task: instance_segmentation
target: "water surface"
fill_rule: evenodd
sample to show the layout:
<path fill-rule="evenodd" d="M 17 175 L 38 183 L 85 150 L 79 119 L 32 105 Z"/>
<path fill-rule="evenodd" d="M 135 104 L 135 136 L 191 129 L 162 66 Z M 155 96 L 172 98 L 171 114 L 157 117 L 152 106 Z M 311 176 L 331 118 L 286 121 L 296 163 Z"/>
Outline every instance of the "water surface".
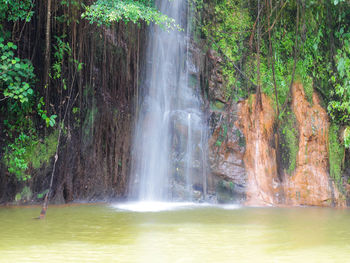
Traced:
<path fill-rule="evenodd" d="M 320 208 L 301 208 L 287 209 L 265 208 L 238 208 L 234 206 L 215 207 L 208 205 L 195 206 L 192 204 L 176 205 L 168 209 L 164 206 L 160 211 L 154 210 L 147 212 L 116 204 L 117 205 L 90 205 L 66 207 L 49 207 L 46 220 L 33 220 L 40 212 L 40 208 L 0 208 L 0 262 L 350 262 L 350 211 Z"/>

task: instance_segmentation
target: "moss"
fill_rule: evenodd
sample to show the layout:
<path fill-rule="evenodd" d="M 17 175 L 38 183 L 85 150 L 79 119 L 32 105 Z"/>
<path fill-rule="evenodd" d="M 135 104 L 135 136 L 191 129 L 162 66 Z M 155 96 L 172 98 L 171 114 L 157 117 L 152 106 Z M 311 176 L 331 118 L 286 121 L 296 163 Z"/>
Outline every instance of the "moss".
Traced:
<path fill-rule="evenodd" d="M 14 143 L 8 145 L 6 149 L 4 159 L 4 163 L 10 173 L 16 176 L 19 181 L 25 181 L 31 178 L 29 171 L 30 164 L 33 169 L 38 169 L 46 163 L 48 164 L 51 157 L 53 157 L 56 151 L 58 134 L 58 130 L 57 130 L 51 134 L 44 139 L 40 139 L 35 135 L 31 135 L 29 136 L 23 133 L 19 137 L 15 139 Z"/>
<path fill-rule="evenodd" d="M 29 148 L 27 152 L 28 153 L 26 157 L 27 161 L 31 163 L 34 169 L 38 169 L 44 165 L 45 163 L 48 164 L 50 160 L 54 155 L 56 151 L 58 141 L 58 130 L 56 130 L 48 136 L 42 141 L 32 141 Z"/>
<path fill-rule="evenodd" d="M 195 75 L 190 75 L 189 78 L 189 84 L 192 88 L 196 89 L 195 88 L 199 86 L 199 82 L 197 76 Z"/>
<path fill-rule="evenodd" d="M 303 81 L 303 86 L 306 100 L 312 105 L 313 103 L 313 89 L 312 82 L 310 83 L 309 77 L 306 81 Z"/>
<path fill-rule="evenodd" d="M 349 149 L 350 147 L 350 126 L 347 126 L 344 131 L 343 140 L 344 138 L 344 146 Z"/>
<path fill-rule="evenodd" d="M 253 105 L 254 99 L 254 98 L 252 94 L 250 94 L 248 98 L 248 105 L 249 111 L 251 114 Z"/>
<path fill-rule="evenodd" d="M 32 198 L 32 192 L 30 188 L 31 187 L 25 186 L 24 186 L 21 192 L 22 193 L 17 193 L 15 197 L 15 201 L 17 201 L 17 202 L 21 200 L 28 201 Z"/>
<path fill-rule="evenodd" d="M 287 171 L 289 175 L 295 170 L 296 166 L 296 160 L 299 149 L 299 134 L 298 134 L 296 118 L 293 112 L 289 111 L 285 116 L 282 121 L 280 129 L 281 139 L 282 161 L 283 166 Z"/>
<path fill-rule="evenodd" d="M 249 13 L 249 9 L 235 0 L 228 0 L 226 1 L 208 1 L 205 3 L 206 7 L 204 8 L 209 11 L 205 16 L 203 23 L 200 27 L 204 37 L 207 37 L 208 41 L 208 47 L 216 51 L 223 59 L 220 63 L 220 69 L 222 73 L 222 81 L 223 85 L 220 86 L 221 92 L 227 102 L 231 97 L 236 100 L 247 97 L 247 91 L 246 87 L 247 81 L 238 74 L 234 64 L 242 61 L 242 55 L 247 49 L 246 41 L 250 34 L 249 30 L 252 26 L 254 22 L 252 20 Z M 240 32 L 239 34 L 227 32 Z M 197 8 L 201 6 L 199 4 Z"/>
<path fill-rule="evenodd" d="M 82 129 L 83 133 L 83 140 L 85 145 L 89 145 L 92 143 L 93 135 L 93 128 L 96 117 L 96 116 L 98 113 L 98 109 L 96 106 L 94 98 L 93 101 L 92 105 L 88 110 L 85 116 Z"/>
<path fill-rule="evenodd" d="M 292 129 L 293 130 L 286 130 L 285 136 L 286 138 L 287 146 L 289 149 L 289 161 L 288 172 L 289 174 L 296 169 L 296 158 L 298 151 L 298 140 L 296 136 L 296 132 Z"/>
<path fill-rule="evenodd" d="M 311 77 L 309 76 L 308 75 L 306 70 L 305 65 L 303 65 L 301 61 L 297 65 L 295 75 L 295 80 L 303 84 L 304 92 L 306 100 L 312 105 L 313 103 L 313 82 Z"/>
<path fill-rule="evenodd" d="M 306 142 L 305 147 L 305 161 L 308 162 L 308 145 Z"/>
<path fill-rule="evenodd" d="M 233 200 L 234 202 L 235 196 L 235 187 L 234 183 L 230 181 L 221 180 L 217 183 L 216 188 L 217 198 L 219 203 L 232 203 Z"/>
<path fill-rule="evenodd" d="M 215 145 L 219 147 L 221 146 L 223 141 L 225 140 L 227 136 L 228 128 L 226 124 L 222 124 L 224 125 L 221 127 L 219 135 L 217 140 L 215 144 Z"/>
<path fill-rule="evenodd" d="M 246 141 L 244 135 L 239 131 L 241 130 L 236 129 L 235 131 L 235 135 L 238 140 L 238 145 L 242 148 L 244 148 L 246 145 Z"/>
<path fill-rule="evenodd" d="M 343 145 L 340 143 L 339 138 L 339 126 L 333 123 L 330 127 L 329 134 L 329 153 L 330 175 L 333 180 L 334 180 L 339 190 L 343 191 L 342 180 L 342 171 L 343 161 L 345 153 L 345 149 Z"/>
<path fill-rule="evenodd" d="M 210 106 L 211 110 L 216 111 L 223 111 L 225 107 L 225 104 L 222 102 L 218 100 L 217 100 L 214 102 L 210 103 Z"/>

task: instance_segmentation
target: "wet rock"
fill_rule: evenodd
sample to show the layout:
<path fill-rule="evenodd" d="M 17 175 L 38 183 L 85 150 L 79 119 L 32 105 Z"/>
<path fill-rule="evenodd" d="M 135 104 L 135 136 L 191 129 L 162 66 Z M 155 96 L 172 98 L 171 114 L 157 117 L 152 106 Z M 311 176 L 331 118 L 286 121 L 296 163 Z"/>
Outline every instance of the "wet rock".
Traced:
<path fill-rule="evenodd" d="M 199 74 L 200 70 L 201 61 L 202 57 L 202 52 L 201 48 L 198 47 L 197 43 L 195 43 L 191 38 L 191 40 L 189 43 L 189 59 L 187 59 L 187 68 L 190 74 L 194 75 L 195 76 Z"/>
<path fill-rule="evenodd" d="M 209 182 L 211 189 L 217 190 L 217 186 L 220 181 L 230 182 L 234 185 L 238 185 L 241 187 L 235 187 L 233 196 L 234 196 L 241 200 L 244 199 L 247 178 L 243 160 L 245 149 L 245 140 L 243 135 L 239 128 L 232 123 L 237 119 L 236 111 L 237 113 L 237 106 L 234 102 L 229 109 L 219 115 L 213 111 L 212 115 L 214 119 L 211 123 L 213 127 L 211 127 L 213 131 L 212 135 L 209 141 L 209 156 L 211 172 L 211 176 Z M 218 197 L 218 201 L 223 198 Z"/>
<path fill-rule="evenodd" d="M 197 202 L 198 202 L 203 200 L 203 192 L 200 190 L 193 189 L 195 188 L 193 187 L 187 188 L 186 185 L 178 182 L 173 182 L 171 190 L 172 195 L 171 198 L 174 201 L 186 201 L 191 200 Z"/>
<path fill-rule="evenodd" d="M 197 190 L 194 190 L 192 195 L 192 199 L 197 202 L 201 200 L 202 200 L 203 196 L 202 197 L 202 192 Z"/>
<path fill-rule="evenodd" d="M 272 102 L 266 95 L 262 94 L 262 109 L 257 107 L 256 96 L 252 94 L 249 99 L 238 104 L 239 117 L 236 124 L 242 129 L 246 142 L 246 150 L 243 157 L 245 169 L 247 173 L 246 204 L 254 206 L 265 206 L 279 204 L 283 195 L 283 190 L 280 184 L 277 171 L 276 154 L 276 150 L 271 143 L 274 139 L 274 134 L 273 129 L 275 118 L 275 112 L 272 106 Z"/>
<path fill-rule="evenodd" d="M 313 96 L 313 103 L 311 104 L 306 100 L 302 84 L 294 84 L 292 92 L 293 97 L 292 104 L 292 110 L 296 116 L 299 138 L 299 148 L 296 159 L 296 167 L 290 176 L 286 172 L 278 177 L 276 154 L 276 140 L 273 129 L 275 121 L 275 112 L 272 106 L 272 101 L 266 96 L 262 94 L 262 109 L 256 108 L 255 96 L 238 104 L 239 117 L 236 123 L 242 130 L 246 141 L 246 149 L 243 155 L 244 166 L 247 174 L 246 191 L 246 205 L 286 205 L 345 206 L 345 198 L 338 190 L 335 184 L 331 179 L 329 173 L 328 148 L 328 133 L 330 125 L 326 111 L 321 107 L 319 98 L 315 92 Z"/>
<path fill-rule="evenodd" d="M 220 203 L 226 203 L 241 202 L 244 200 L 245 196 L 245 188 L 240 185 L 236 184 L 231 181 L 219 180 L 217 184 L 216 189 L 217 202 Z"/>
<path fill-rule="evenodd" d="M 209 60 L 209 65 L 210 63 L 209 70 L 208 83 L 209 89 L 208 94 L 211 102 L 216 101 L 226 102 L 226 98 L 225 89 L 223 85 L 223 78 L 221 70 L 221 66 L 222 60 L 220 56 L 213 50 L 209 49 L 207 56 Z"/>
<path fill-rule="evenodd" d="M 210 136 L 208 145 L 209 151 L 208 155 L 210 167 L 210 174 L 208 177 L 208 189 L 210 193 L 216 193 L 215 201 L 222 202 L 242 200 L 245 198 L 245 190 L 247 178 L 244 165 L 243 158 L 245 150 L 245 143 L 244 136 L 238 127 L 234 125 L 237 118 L 237 103 L 233 101 L 229 103 L 226 101 L 224 83 L 221 69 L 222 61 L 221 57 L 213 50 L 209 50 L 207 54 L 208 64 L 208 92 L 210 104 L 210 113 L 209 124 Z M 232 189 L 232 193 L 224 193 L 218 192 L 218 186 L 222 182 L 226 182 L 229 184 L 237 186 Z"/>
<path fill-rule="evenodd" d="M 336 205 L 341 206 L 345 205 L 344 200 L 329 176 L 328 151 L 328 133 L 330 124 L 326 111 L 321 107 L 319 97 L 315 92 L 313 95 L 313 102 L 312 106 L 306 99 L 302 84 L 295 84 L 293 87 L 293 94 L 292 109 L 296 116 L 299 128 L 299 150 L 296 162 L 296 168 L 291 176 L 285 175 L 284 190 L 287 204 L 296 205 L 308 205 L 325 206 Z"/>

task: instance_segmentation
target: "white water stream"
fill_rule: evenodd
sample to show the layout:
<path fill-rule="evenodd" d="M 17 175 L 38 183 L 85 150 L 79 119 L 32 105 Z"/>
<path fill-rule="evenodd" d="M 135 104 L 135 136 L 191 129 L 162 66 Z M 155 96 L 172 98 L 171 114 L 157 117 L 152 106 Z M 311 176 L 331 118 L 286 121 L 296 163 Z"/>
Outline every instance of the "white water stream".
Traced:
<path fill-rule="evenodd" d="M 201 110 L 202 101 L 200 97 L 197 65 L 192 61 L 190 16 L 191 12 L 190 6 L 186 0 L 176 0 L 170 1 L 160 0 L 155 2 L 160 11 L 175 19 L 184 31 L 167 31 L 153 25 L 149 28 L 146 55 L 143 71 L 143 77 L 139 88 L 138 109 L 138 118 L 133 141 L 133 153 L 132 176 L 130 184 L 130 199 L 140 201 L 192 201 L 194 188 L 201 199 L 205 196 L 206 178 L 206 158 L 202 156 L 206 149 L 206 127 Z"/>

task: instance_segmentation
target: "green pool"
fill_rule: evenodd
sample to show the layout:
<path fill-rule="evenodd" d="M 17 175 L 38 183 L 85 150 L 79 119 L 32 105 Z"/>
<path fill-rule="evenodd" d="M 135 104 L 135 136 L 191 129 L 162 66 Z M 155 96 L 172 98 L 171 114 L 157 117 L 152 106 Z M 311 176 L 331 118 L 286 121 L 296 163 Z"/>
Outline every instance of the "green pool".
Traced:
<path fill-rule="evenodd" d="M 350 262 L 350 210 L 341 210 L 321 208 L 295 208 L 291 209 L 271 208 L 243 208 L 232 206 L 219 207 L 203 205 L 197 206 L 189 204 L 170 206 L 165 205 L 157 209 L 145 206 L 113 205 L 102 204 L 61 207 L 50 206 L 45 220 L 33 220 L 40 212 L 40 208 L 0 208 L 0 262 L 298 262 Z"/>

